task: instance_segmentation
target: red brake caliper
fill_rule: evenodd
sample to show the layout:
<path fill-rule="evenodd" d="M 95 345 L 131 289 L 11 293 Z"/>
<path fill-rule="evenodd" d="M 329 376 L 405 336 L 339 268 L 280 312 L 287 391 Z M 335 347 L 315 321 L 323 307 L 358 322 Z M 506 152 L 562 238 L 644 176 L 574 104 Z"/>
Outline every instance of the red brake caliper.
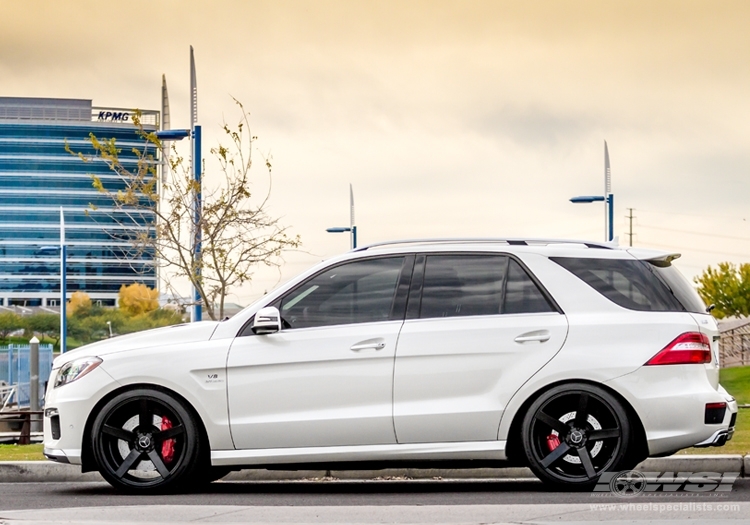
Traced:
<path fill-rule="evenodd" d="M 560 444 L 561 443 L 558 435 L 554 434 L 549 434 L 546 439 L 548 448 L 550 452 L 554 451 Z"/>
<path fill-rule="evenodd" d="M 174 458 L 175 450 L 175 439 L 169 439 L 162 442 L 162 457 L 165 463 L 168 464 L 172 462 Z M 162 431 L 170 429 L 173 427 L 172 422 L 166 416 L 162 416 L 161 425 L 161 429 Z"/>

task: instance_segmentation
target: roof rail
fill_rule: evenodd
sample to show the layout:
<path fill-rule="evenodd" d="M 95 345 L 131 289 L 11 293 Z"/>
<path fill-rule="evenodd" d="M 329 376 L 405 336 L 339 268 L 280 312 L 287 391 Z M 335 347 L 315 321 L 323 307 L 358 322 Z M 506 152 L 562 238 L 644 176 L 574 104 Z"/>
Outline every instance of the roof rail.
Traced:
<path fill-rule="evenodd" d="M 578 240 L 560 239 L 515 238 L 420 238 L 416 239 L 411 239 L 391 241 L 385 241 L 366 245 L 352 250 L 354 252 L 364 251 L 373 248 L 391 245 L 414 244 L 439 243 L 467 244 L 486 243 L 505 243 L 508 245 L 517 245 L 521 246 L 553 244 L 579 244 L 584 245 L 589 248 L 602 249 L 612 249 L 617 247 L 616 242 L 609 243 L 605 242 L 595 242 Z"/>

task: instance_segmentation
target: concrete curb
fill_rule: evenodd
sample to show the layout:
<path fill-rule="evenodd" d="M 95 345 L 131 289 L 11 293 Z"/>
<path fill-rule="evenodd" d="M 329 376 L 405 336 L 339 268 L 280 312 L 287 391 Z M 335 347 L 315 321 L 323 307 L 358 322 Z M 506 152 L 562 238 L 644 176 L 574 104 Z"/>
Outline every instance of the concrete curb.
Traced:
<path fill-rule="evenodd" d="M 744 467 L 748 462 L 748 456 L 726 454 L 696 455 L 683 454 L 661 458 L 650 458 L 639 464 L 635 469 L 644 472 L 715 472 L 719 473 L 730 472 L 738 472 L 741 478 L 747 476 L 750 472 Z"/>
<path fill-rule="evenodd" d="M 268 481 L 337 480 L 347 481 L 360 480 L 415 480 L 516 479 L 531 480 L 536 479 L 529 469 L 514 467 L 497 469 L 493 468 L 469 469 L 394 469 L 351 471 L 276 471 L 248 469 L 231 473 L 223 479 L 227 481 Z M 732 455 L 679 455 L 662 458 L 650 458 L 639 464 L 635 469 L 644 472 L 739 472 L 739 477 L 750 477 L 750 456 Z M 19 462 L 0 462 L 0 483 L 33 482 L 101 482 L 103 478 L 96 472 L 82 474 L 79 466 L 63 464 L 47 461 L 21 461 Z"/>
<path fill-rule="evenodd" d="M 96 472 L 82 474 L 79 466 L 57 463 L 50 461 L 20 461 L 16 462 L 0 462 L 0 482 L 71 482 L 94 481 L 103 481 L 103 478 Z"/>

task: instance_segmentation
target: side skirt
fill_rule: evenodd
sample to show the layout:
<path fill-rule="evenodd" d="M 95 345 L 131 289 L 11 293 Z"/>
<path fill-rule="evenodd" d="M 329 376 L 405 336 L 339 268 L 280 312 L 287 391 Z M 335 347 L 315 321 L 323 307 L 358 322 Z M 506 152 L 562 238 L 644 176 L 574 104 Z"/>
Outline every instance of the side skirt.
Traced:
<path fill-rule="evenodd" d="M 215 450 L 211 452 L 211 461 L 213 466 L 243 466 L 261 468 L 274 468 L 300 466 L 340 464 L 367 464 L 371 469 L 373 465 L 410 464 L 430 462 L 492 463 L 506 460 L 505 451 L 506 441 L 485 441 L 475 442 L 396 444 L 292 448 L 231 450 Z"/>

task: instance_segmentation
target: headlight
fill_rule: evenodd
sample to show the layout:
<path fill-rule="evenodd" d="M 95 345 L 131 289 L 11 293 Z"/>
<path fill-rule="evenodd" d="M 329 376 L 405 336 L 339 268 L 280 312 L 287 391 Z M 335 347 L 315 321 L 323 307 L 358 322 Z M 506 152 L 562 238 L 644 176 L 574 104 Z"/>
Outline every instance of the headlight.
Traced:
<path fill-rule="evenodd" d="M 55 380 L 54 386 L 55 388 L 72 382 L 84 376 L 93 370 L 101 364 L 102 359 L 95 357 L 87 357 L 74 360 L 63 365 Z"/>

